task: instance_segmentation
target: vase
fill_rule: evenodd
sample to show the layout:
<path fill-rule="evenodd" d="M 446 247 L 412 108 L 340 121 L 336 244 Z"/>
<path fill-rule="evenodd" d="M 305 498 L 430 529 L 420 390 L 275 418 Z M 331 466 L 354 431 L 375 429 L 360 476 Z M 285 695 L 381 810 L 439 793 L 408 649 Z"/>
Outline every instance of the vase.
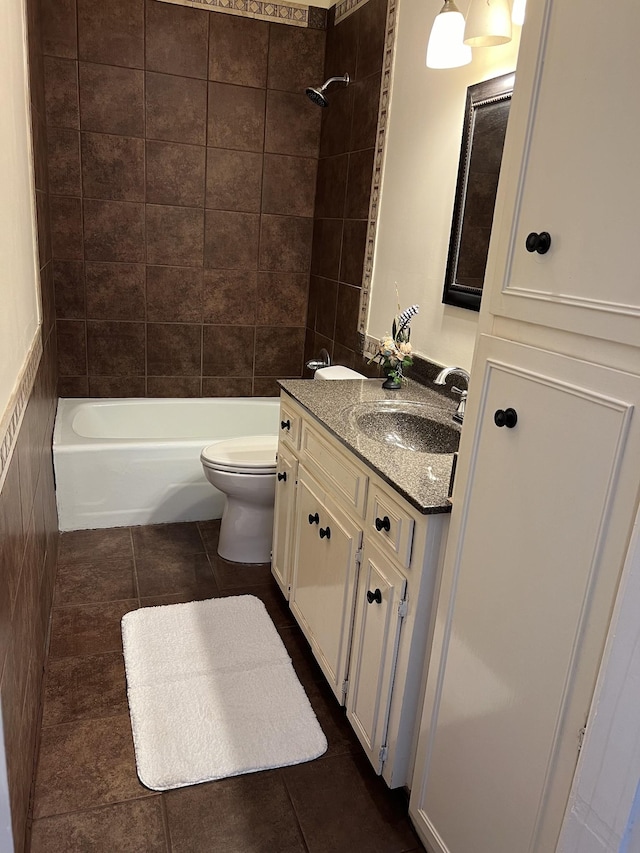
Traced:
<path fill-rule="evenodd" d="M 395 374 L 389 374 L 386 379 L 382 384 L 382 388 L 388 390 L 397 390 L 401 388 L 401 383 Z"/>

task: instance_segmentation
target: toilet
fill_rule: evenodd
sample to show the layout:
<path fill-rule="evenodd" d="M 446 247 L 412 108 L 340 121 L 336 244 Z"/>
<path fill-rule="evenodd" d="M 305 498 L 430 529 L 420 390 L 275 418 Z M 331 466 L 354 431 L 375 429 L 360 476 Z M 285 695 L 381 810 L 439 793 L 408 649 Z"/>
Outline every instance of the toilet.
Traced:
<path fill-rule="evenodd" d="M 209 445 L 202 450 L 200 457 L 206 479 L 226 497 L 219 536 L 218 553 L 225 560 L 238 563 L 270 563 L 271 556 L 276 474 L 277 434 L 241 437 L 225 440 Z M 315 379 L 363 379 L 362 375 L 348 368 L 340 366 L 329 366 L 315 372 Z"/>
<path fill-rule="evenodd" d="M 273 435 L 237 437 L 206 446 L 202 451 L 200 457 L 206 479 L 226 496 L 219 537 L 218 554 L 228 561 L 242 563 L 266 563 L 270 561 L 271 551 L 276 472 L 276 458 L 278 437 Z"/>

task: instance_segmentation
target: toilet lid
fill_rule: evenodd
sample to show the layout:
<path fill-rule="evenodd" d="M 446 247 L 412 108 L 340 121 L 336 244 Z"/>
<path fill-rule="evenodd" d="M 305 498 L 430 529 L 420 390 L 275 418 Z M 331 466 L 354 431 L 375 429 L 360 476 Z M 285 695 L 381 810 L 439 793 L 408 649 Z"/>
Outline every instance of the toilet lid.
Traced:
<path fill-rule="evenodd" d="M 275 473 L 278 436 L 262 435 L 260 436 L 248 436 L 220 441 L 204 448 L 201 453 L 201 460 L 204 465 L 219 470 L 240 473 Z"/>

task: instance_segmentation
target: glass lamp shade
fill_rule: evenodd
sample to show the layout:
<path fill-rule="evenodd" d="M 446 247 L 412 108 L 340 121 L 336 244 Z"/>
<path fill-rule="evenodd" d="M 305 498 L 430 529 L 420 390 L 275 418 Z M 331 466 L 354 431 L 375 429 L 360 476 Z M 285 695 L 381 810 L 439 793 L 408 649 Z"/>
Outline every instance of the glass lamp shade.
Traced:
<path fill-rule="evenodd" d="M 526 4 L 526 0 L 514 0 L 513 4 L 512 13 L 512 23 L 520 26 L 524 23 Z"/>
<path fill-rule="evenodd" d="M 470 63 L 472 57 L 471 48 L 463 44 L 464 25 L 464 17 L 452 0 L 446 0 L 445 4 L 434 20 L 427 48 L 426 61 L 427 67 L 437 69 L 459 67 Z"/>
<path fill-rule="evenodd" d="M 464 32 L 464 43 L 472 47 L 484 47 L 505 44 L 511 40 L 512 34 L 511 11 L 508 0 L 473 0 L 467 15 L 466 24 Z"/>

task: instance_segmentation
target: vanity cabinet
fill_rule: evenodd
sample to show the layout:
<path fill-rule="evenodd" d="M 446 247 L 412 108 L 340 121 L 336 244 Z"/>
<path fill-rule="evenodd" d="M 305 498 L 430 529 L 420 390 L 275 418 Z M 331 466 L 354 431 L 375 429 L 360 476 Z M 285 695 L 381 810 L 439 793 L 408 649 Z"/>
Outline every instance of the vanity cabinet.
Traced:
<path fill-rule="evenodd" d="M 283 393 L 281 403 L 282 420 L 299 423 L 299 445 L 295 455 L 291 449 L 291 429 L 280 435 L 278 469 L 293 471 L 297 462 L 296 493 L 277 497 L 274 525 L 273 573 L 283 591 L 289 589 L 289 605 L 339 703 L 345 705 L 347 717 L 375 769 L 392 788 L 408 784 L 411 776 L 419 710 L 424 690 L 424 661 L 432 631 L 432 607 L 449 513 L 422 515 L 323 427 L 321 423 Z M 285 542 L 290 542 L 287 561 Z"/>

